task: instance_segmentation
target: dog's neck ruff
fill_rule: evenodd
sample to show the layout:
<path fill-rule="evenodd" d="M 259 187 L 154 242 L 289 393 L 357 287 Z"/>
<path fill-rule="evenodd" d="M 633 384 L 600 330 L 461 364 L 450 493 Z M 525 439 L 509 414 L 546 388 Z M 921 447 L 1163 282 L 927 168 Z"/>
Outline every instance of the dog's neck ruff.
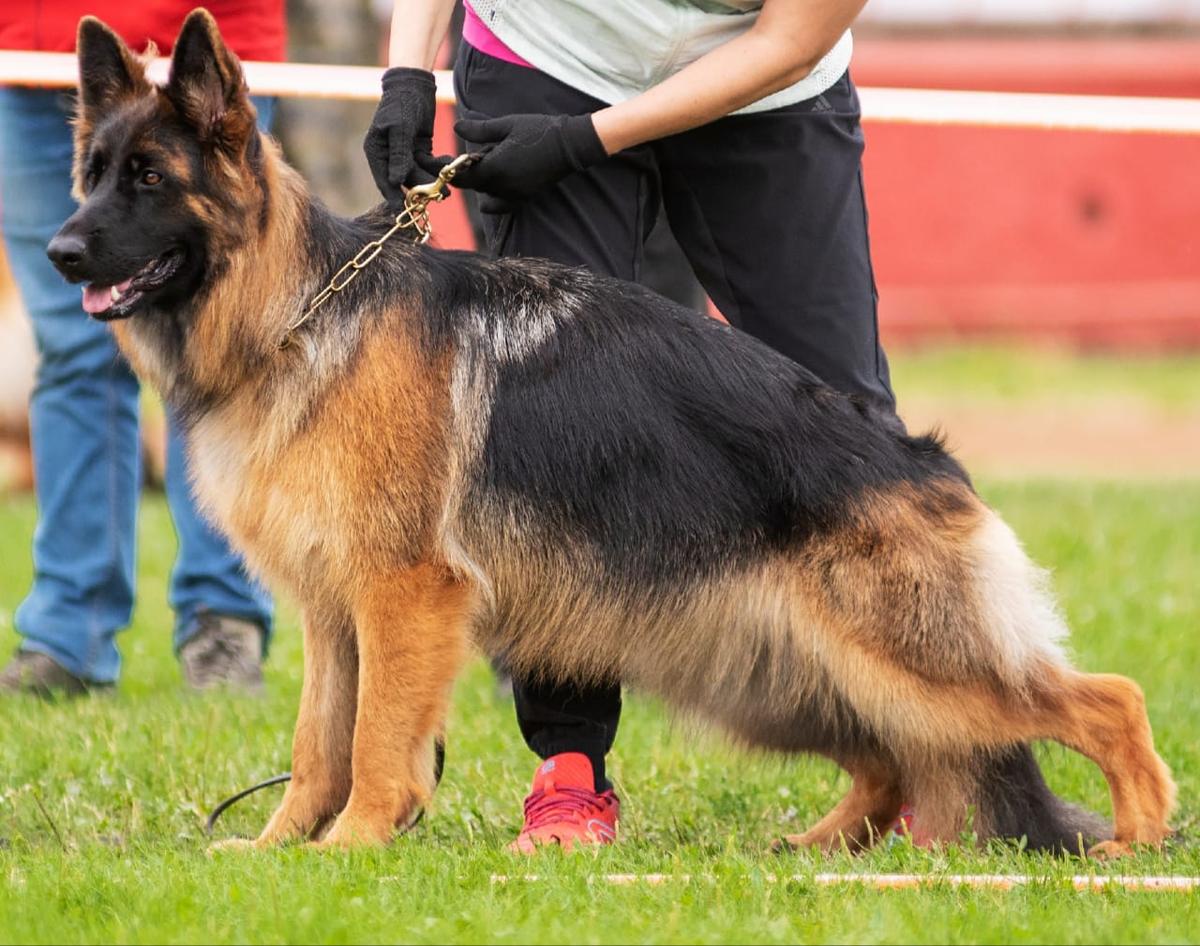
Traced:
<path fill-rule="evenodd" d="M 417 245 L 426 244 L 433 234 L 428 215 L 428 204 L 444 200 L 449 194 L 447 186 L 458 170 L 474 161 L 477 155 L 461 155 L 442 168 L 435 180 L 427 184 L 412 187 L 407 192 L 403 209 L 396 215 L 392 227 L 380 237 L 364 245 L 357 254 L 337 270 L 329 282 L 310 302 L 303 314 L 289 326 L 279 346 L 282 351 L 295 344 L 296 333 L 329 298 L 343 289 L 378 256 L 385 243 L 401 230 L 410 230 Z"/>

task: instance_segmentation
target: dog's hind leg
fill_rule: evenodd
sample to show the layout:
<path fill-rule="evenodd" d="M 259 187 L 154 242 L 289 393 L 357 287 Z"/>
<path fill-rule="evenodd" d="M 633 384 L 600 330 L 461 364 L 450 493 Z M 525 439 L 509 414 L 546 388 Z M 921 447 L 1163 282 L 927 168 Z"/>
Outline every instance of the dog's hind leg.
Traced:
<path fill-rule="evenodd" d="M 351 748 L 353 739 L 358 670 L 358 657 L 353 628 L 348 616 L 325 616 L 309 611 L 304 618 L 305 671 L 301 700 L 293 741 L 292 776 L 280 805 L 255 843 L 260 847 L 318 834 L 346 803 L 351 788 Z"/>
<path fill-rule="evenodd" d="M 904 766 L 902 790 L 906 801 L 911 807 L 912 815 L 907 826 L 907 831 L 914 845 L 925 847 L 935 842 L 948 842 L 957 839 L 968 826 L 970 819 L 977 814 L 971 810 L 974 784 L 970 763 L 960 758 L 931 756 L 923 759 L 917 764 Z"/>
<path fill-rule="evenodd" d="M 1134 843 L 1159 844 L 1170 832 L 1167 822 L 1175 796 L 1168 769 L 1155 752 L 1141 692 L 1135 683 L 1121 676 L 1082 674 L 1061 665 L 1046 665 L 1031 674 L 1028 689 L 1010 692 L 1004 687 L 958 684 L 939 685 L 894 673 L 889 683 L 893 698 L 886 704 L 864 689 L 854 703 L 886 733 L 891 724 L 891 740 L 903 771 L 903 790 L 917 813 L 912 829 L 915 842 L 952 841 L 968 823 L 969 807 L 975 806 L 976 827 L 981 837 L 997 836 L 995 796 L 1000 787 L 980 784 L 990 771 L 981 761 L 1018 745 L 1046 738 L 1056 740 L 1094 760 L 1106 776 L 1112 795 L 1115 825 L 1114 838 L 1096 845 L 1089 852 L 1104 858 L 1129 853 Z M 1076 843 L 1072 833 L 1050 846 L 1073 850 Z M 1021 824 L 1008 824 L 1002 836 L 1019 837 Z"/>
<path fill-rule="evenodd" d="M 1114 839 L 1095 845 L 1088 854 L 1102 858 L 1128 854 L 1136 843 L 1157 845 L 1171 833 L 1167 822 L 1175 801 L 1175 788 L 1167 766 L 1155 751 L 1143 694 L 1135 682 L 1119 675 L 1067 672 L 1062 674 L 1049 736 L 1088 757 L 1100 767 L 1110 787 L 1114 818 Z"/>
<path fill-rule="evenodd" d="M 346 806 L 320 845 L 347 847 L 386 843 L 397 826 L 407 826 L 432 795 L 436 780 L 434 743 L 442 731 L 453 682 L 465 657 L 473 597 L 472 589 L 439 564 L 425 563 L 401 573 L 369 582 L 354 608 L 359 660 L 358 693 L 352 757 L 352 785 Z"/>
<path fill-rule="evenodd" d="M 916 811 L 914 834 L 919 842 L 953 841 L 970 818 L 978 836 L 1020 838 L 1037 847 L 1076 850 L 1079 834 L 1094 839 L 1095 820 L 1057 800 L 1044 784 L 1026 745 L 1040 739 L 1055 739 L 1099 763 L 1112 789 L 1116 825 L 1114 841 L 1094 848 L 1098 855 L 1124 853 L 1133 842 L 1158 843 L 1165 837 L 1173 790 L 1167 770 L 1155 753 L 1140 691 L 1125 678 L 1081 674 L 1069 667 L 1059 645 L 1067 630 L 1045 585 L 1045 576 L 1030 562 L 1012 531 L 972 496 L 947 487 L 939 494 L 926 486 L 921 503 L 897 492 L 834 537 L 810 545 L 797 576 L 799 592 L 795 609 L 832 687 L 903 768 L 903 788 Z"/>
<path fill-rule="evenodd" d="M 823 819 L 802 834 L 785 836 L 775 848 L 803 849 L 817 847 L 826 852 L 839 850 L 844 844 L 852 853 L 867 849 L 886 832 L 899 814 L 903 801 L 901 790 L 900 773 L 895 764 L 882 755 L 841 758 L 835 760 L 851 775 L 851 789 Z"/>

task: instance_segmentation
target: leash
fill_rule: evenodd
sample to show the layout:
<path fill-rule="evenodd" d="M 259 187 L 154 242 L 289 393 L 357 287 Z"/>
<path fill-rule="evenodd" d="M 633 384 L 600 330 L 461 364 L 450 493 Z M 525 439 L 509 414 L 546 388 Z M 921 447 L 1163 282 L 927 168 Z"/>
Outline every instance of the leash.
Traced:
<path fill-rule="evenodd" d="M 428 215 L 428 205 L 445 199 L 449 194 L 448 185 L 458 171 L 478 159 L 479 155 L 465 154 L 457 157 L 442 168 L 434 181 L 409 188 L 405 196 L 404 206 L 394 219 L 392 227 L 379 238 L 365 244 L 359 252 L 336 272 L 328 283 L 310 302 L 304 313 L 290 325 L 279 347 L 282 351 L 295 343 L 294 335 L 330 297 L 341 291 L 355 279 L 361 270 L 367 267 L 377 256 L 386 242 L 402 230 L 414 230 L 414 243 L 421 246 L 431 239 L 432 230 Z"/>
<path fill-rule="evenodd" d="M 205 822 L 205 834 L 210 837 L 218 820 L 225 811 L 241 800 L 263 789 L 288 782 L 293 778 L 291 772 L 285 772 L 267 779 L 240 791 L 220 802 L 211 812 Z M 440 737 L 435 740 L 435 789 L 439 785 L 443 775 L 445 760 L 445 741 Z M 424 818 L 424 809 L 420 809 L 414 819 L 404 831 L 414 829 Z"/>
<path fill-rule="evenodd" d="M 240 791 L 222 801 L 212 810 L 205 823 L 205 834 L 211 837 L 216 822 L 225 811 L 244 798 L 263 789 L 290 781 L 292 777 L 290 771 L 272 777 Z"/>

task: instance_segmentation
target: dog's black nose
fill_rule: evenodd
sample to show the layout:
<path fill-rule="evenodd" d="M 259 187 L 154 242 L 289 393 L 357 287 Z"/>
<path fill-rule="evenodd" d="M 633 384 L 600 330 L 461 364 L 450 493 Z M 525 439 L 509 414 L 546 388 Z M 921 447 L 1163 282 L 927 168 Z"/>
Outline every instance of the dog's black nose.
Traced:
<path fill-rule="evenodd" d="M 86 246 L 85 240 L 79 236 L 60 232 L 53 237 L 47 247 L 47 255 L 59 271 L 68 276 L 72 276 L 82 262 Z"/>

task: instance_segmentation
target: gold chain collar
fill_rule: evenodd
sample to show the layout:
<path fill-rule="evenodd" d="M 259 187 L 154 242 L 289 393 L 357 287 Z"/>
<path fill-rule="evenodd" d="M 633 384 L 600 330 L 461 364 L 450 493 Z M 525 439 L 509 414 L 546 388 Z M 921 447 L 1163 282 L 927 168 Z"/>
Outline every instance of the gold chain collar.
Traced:
<path fill-rule="evenodd" d="M 336 272 L 328 283 L 310 302 L 303 314 L 289 326 L 280 346 L 281 351 L 293 345 L 295 332 L 307 322 L 321 305 L 352 282 L 360 272 L 376 258 L 386 242 L 401 230 L 412 229 L 416 235 L 415 243 L 419 245 L 427 242 L 431 236 L 431 227 L 428 215 L 428 204 L 443 200 L 448 196 L 447 185 L 458 171 L 475 159 L 476 155 L 466 154 L 458 157 L 442 168 L 434 181 L 408 189 L 403 209 L 397 214 L 390 229 L 377 239 L 368 243 Z"/>

